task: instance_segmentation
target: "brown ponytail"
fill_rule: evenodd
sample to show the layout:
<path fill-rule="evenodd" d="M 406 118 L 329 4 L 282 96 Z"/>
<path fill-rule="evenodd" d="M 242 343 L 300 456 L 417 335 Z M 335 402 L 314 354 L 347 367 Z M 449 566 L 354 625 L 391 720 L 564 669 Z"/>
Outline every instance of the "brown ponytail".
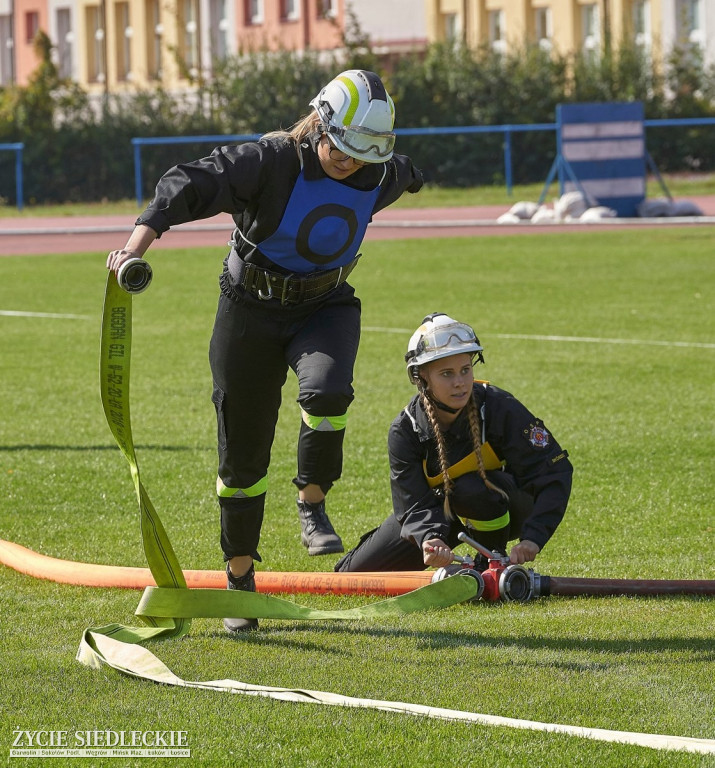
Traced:
<path fill-rule="evenodd" d="M 286 140 L 291 139 L 293 140 L 299 153 L 300 144 L 307 136 L 316 131 L 320 123 L 320 119 L 315 111 L 313 111 L 301 117 L 289 130 L 276 130 L 264 134 L 262 138 L 281 138 Z"/>

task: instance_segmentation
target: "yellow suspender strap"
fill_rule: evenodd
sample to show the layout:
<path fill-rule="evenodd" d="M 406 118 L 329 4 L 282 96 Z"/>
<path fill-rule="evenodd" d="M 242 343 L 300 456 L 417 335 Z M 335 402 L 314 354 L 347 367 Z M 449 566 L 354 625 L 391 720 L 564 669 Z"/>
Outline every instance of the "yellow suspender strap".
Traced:
<path fill-rule="evenodd" d="M 469 472 L 476 472 L 478 468 L 476 453 L 472 451 L 461 460 L 448 468 L 449 477 L 453 480 Z M 484 442 L 481 447 L 482 458 L 485 470 L 494 470 L 504 466 L 505 462 L 501 461 L 489 444 Z M 443 478 L 441 474 L 433 477 L 428 476 L 426 469 L 426 461 L 423 461 L 423 469 L 429 485 L 432 488 L 437 487 L 443 483 Z"/>

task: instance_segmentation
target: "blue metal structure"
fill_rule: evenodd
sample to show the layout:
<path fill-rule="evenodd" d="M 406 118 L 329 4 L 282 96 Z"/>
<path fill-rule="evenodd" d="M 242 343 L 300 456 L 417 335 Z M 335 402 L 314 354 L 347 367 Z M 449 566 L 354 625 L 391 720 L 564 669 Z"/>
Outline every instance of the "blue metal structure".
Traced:
<path fill-rule="evenodd" d="M 395 129 L 397 136 L 405 136 L 500 133 L 504 134 L 504 164 L 507 193 L 511 195 L 513 183 L 511 137 L 514 132 L 549 131 L 556 129 L 556 124 L 523 124 L 519 125 L 475 126 L 433 127 L 406 129 Z M 257 140 L 263 134 L 241 134 L 237 135 L 215 135 L 204 136 L 133 138 L 131 141 L 134 153 L 135 191 L 138 207 L 141 207 L 143 201 L 141 163 L 141 147 L 151 145 L 163 145 L 193 143 L 212 143 L 217 146 L 238 142 Z"/>
<path fill-rule="evenodd" d="M 624 102 L 562 104 L 557 106 L 557 162 L 561 194 L 578 189 L 592 206 L 600 205 L 614 209 L 619 217 L 636 217 L 638 205 L 646 198 L 646 159 L 644 113 L 642 101 Z"/>
<path fill-rule="evenodd" d="M 17 206 L 18 210 L 22 210 L 24 204 L 23 195 L 23 172 L 22 163 L 24 143 L 2 143 L 0 146 L 0 151 L 11 151 L 15 152 L 15 174 L 16 194 Z"/>

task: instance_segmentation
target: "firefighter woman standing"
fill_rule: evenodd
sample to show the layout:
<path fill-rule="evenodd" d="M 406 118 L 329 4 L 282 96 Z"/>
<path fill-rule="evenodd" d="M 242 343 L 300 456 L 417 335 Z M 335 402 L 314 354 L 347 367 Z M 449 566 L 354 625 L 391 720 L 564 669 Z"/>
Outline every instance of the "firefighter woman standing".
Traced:
<path fill-rule="evenodd" d="M 301 416 L 295 483 L 302 541 L 311 556 L 345 551 L 325 511 L 325 496 L 342 471 L 342 447 L 349 405 L 353 398 L 353 371 L 360 335 L 360 303 L 347 279 L 357 264 L 361 242 L 373 214 L 397 200 L 405 191 L 418 192 L 423 177 L 406 156 L 394 154 L 394 105 L 378 75 L 369 71 L 350 70 L 337 75 L 310 103 L 312 110 L 289 130 L 269 133 L 256 142 L 218 148 L 208 157 L 172 168 L 159 180 L 154 198 L 140 218 L 125 247 L 109 254 L 107 267 L 116 272 L 126 259 L 143 256 L 152 241 L 174 225 L 225 213 L 232 214 L 237 228 L 220 279 L 220 297 L 209 353 L 214 385 L 213 400 L 217 412 L 219 457 L 217 491 L 221 513 L 221 545 L 227 565 L 228 589 L 255 590 L 254 561 L 261 560 L 258 550 L 267 486 L 267 475 L 283 385 L 290 367 L 298 378 Z M 224 619 L 227 630 L 235 632 L 257 627 L 256 619 Z"/>
<path fill-rule="evenodd" d="M 357 546 L 336 563 L 335 571 L 421 570 L 429 566 L 444 567 L 453 561 L 452 549 L 459 544 L 458 535 L 462 530 L 488 548 L 506 554 L 508 542 L 519 539 L 509 553 L 511 562 L 519 564 L 535 559 L 562 520 L 570 494 L 573 466 L 546 426 L 510 393 L 473 377 L 473 363 L 483 362 L 482 347 L 472 328 L 441 313 L 428 316 L 410 339 L 406 356 L 408 375 L 419 391 L 391 425 L 388 441 L 393 512 L 380 526 L 364 535 Z"/>

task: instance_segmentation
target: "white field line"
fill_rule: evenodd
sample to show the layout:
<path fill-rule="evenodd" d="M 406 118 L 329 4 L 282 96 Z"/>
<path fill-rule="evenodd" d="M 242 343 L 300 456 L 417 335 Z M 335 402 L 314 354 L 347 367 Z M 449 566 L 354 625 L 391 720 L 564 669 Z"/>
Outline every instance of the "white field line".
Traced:
<path fill-rule="evenodd" d="M 577 220 L 569 221 L 548 221 L 534 222 L 526 220 L 501 224 L 495 219 L 428 219 L 414 218 L 373 220 L 370 224 L 370 228 L 440 228 L 515 227 L 541 229 L 576 228 L 622 225 L 629 226 L 639 225 L 648 227 L 691 224 L 706 225 L 715 225 L 715 216 L 691 216 L 693 217 L 625 218 L 616 217 L 586 222 Z M 0 236 L 98 234 L 133 231 L 133 224 L 110 223 L 105 225 L 81 225 L 29 226 L 0 228 Z M 231 230 L 234 226 L 232 222 L 207 222 L 177 224 L 168 232 L 193 231 L 214 231 Z"/>
<path fill-rule="evenodd" d="M 87 315 L 67 314 L 54 313 L 32 312 L 24 311 L 0 310 L 0 316 L 15 317 L 23 317 L 42 318 L 57 319 L 88 320 L 93 319 L 92 317 Z"/>
<path fill-rule="evenodd" d="M 627 345 L 673 347 L 715 349 L 715 343 L 654 340 L 607 338 L 549 335 L 508 334 L 495 333 L 489 335 L 494 338 L 558 342 L 584 343 Z M 410 334 L 411 330 L 399 328 L 381 327 L 374 327 L 366 326 L 362 330 L 368 332 Z"/>
<path fill-rule="evenodd" d="M 692 348 L 715 349 L 715 343 L 654 340 L 607 338 L 549 335 L 505 334 L 491 334 L 494 338 L 541 341 L 558 342 L 605 344 L 625 345 L 654 346 Z M 92 316 L 84 315 L 0 310 L 0 316 L 64 319 L 90 320 Z M 404 334 L 412 333 L 408 329 L 384 327 L 377 327 L 365 326 L 362 331 L 370 332 Z"/>

